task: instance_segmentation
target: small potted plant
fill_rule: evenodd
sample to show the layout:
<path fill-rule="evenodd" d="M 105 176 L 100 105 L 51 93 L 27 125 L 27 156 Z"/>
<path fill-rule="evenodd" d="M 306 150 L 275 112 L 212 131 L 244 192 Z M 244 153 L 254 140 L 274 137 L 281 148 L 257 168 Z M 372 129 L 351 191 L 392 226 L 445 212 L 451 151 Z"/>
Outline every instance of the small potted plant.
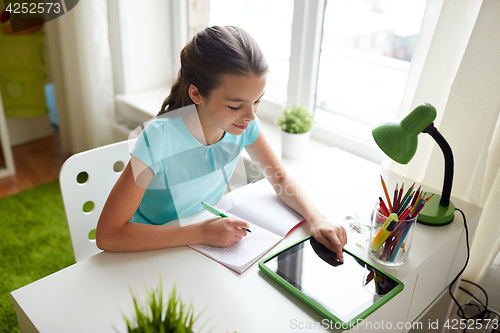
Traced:
<path fill-rule="evenodd" d="M 295 159 L 302 157 L 308 143 L 310 135 L 310 130 L 313 124 L 313 115 L 305 105 L 298 106 L 296 105 L 286 105 L 282 110 L 280 115 L 275 122 L 281 129 L 282 155 L 284 157 Z"/>

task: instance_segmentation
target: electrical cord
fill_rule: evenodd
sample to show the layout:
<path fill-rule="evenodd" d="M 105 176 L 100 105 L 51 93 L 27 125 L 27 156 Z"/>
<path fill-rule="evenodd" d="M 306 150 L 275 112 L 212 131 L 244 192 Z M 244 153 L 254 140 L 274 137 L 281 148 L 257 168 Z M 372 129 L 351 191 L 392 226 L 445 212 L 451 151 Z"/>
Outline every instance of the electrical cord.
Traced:
<path fill-rule="evenodd" d="M 458 302 L 453 295 L 452 291 L 452 287 L 454 284 L 459 278 L 465 270 L 468 264 L 470 256 L 469 234 L 465 215 L 461 209 L 455 208 L 455 209 L 461 213 L 463 218 L 466 235 L 467 257 L 466 261 L 463 267 L 459 273 L 456 276 L 449 286 L 449 293 L 452 299 L 458 307 L 458 312 L 457 310 L 458 315 L 462 318 L 466 318 L 462 308 Z"/>
<path fill-rule="evenodd" d="M 487 319 L 499 321 L 500 319 L 500 315 L 497 313 L 488 309 L 488 297 L 486 291 L 482 287 L 475 283 L 468 280 L 463 279 L 460 281 L 471 284 L 481 289 L 485 297 L 485 304 L 470 292 L 467 290 L 459 286 L 459 289 L 473 297 L 477 302 L 470 302 L 462 307 L 458 302 L 453 295 L 452 290 L 453 285 L 459 278 L 465 270 L 469 262 L 470 254 L 469 234 L 465 215 L 462 210 L 456 208 L 462 215 L 466 234 L 467 256 L 466 262 L 461 270 L 454 279 L 449 286 L 449 294 L 457 306 L 458 307 L 457 314 L 460 318 L 466 319 L 479 320 Z M 467 328 L 464 328 L 463 332 L 465 333 Z M 495 328 L 492 328 L 492 333 L 494 332 Z"/>

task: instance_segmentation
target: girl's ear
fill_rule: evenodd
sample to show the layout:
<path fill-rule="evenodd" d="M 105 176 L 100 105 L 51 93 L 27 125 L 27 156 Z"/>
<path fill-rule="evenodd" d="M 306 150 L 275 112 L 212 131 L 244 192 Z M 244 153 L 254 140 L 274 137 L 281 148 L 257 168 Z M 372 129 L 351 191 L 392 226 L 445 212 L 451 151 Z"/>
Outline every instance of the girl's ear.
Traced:
<path fill-rule="evenodd" d="M 200 104 L 202 100 L 202 98 L 199 91 L 198 90 L 194 85 L 190 84 L 188 88 L 188 92 L 191 99 L 195 104 Z"/>

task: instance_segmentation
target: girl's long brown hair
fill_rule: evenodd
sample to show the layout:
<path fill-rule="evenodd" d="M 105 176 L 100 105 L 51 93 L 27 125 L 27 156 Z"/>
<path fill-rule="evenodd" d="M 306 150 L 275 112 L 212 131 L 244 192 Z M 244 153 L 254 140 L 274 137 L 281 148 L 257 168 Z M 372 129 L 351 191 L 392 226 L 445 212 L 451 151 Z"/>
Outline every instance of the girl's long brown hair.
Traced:
<path fill-rule="evenodd" d="M 268 72 L 269 66 L 260 48 L 251 36 L 243 29 L 233 26 L 212 26 L 196 33 L 181 51 L 180 56 L 181 67 L 176 80 L 172 87 L 169 95 L 164 101 L 158 116 L 165 113 L 194 103 L 189 96 L 188 89 L 191 84 L 195 86 L 203 97 L 208 97 L 213 90 L 217 88 L 222 75 L 229 74 L 247 76 L 251 74 L 259 76 Z"/>

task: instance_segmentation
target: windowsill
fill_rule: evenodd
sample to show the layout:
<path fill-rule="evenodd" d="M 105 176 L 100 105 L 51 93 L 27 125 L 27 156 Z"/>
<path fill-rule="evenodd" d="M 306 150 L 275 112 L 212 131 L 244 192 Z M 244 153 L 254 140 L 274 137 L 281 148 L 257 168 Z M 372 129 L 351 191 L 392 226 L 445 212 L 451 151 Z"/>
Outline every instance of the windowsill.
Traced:
<path fill-rule="evenodd" d="M 156 86 L 155 86 L 143 91 L 129 94 L 122 94 L 116 95 L 116 110 L 118 118 L 122 120 L 129 120 L 125 123 L 137 126 L 156 116 L 159 111 L 164 100 L 169 94 L 171 85 L 166 83 Z"/>

